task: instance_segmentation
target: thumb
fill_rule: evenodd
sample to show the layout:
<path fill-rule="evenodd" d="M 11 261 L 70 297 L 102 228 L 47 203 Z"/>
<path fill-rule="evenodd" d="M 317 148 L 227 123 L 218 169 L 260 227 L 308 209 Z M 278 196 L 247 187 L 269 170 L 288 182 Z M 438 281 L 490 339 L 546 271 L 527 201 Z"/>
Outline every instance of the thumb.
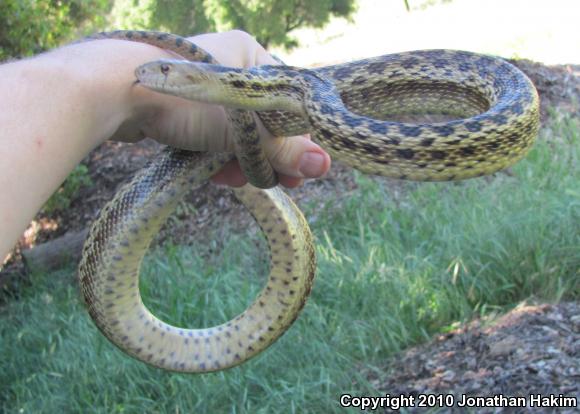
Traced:
<path fill-rule="evenodd" d="M 272 165 L 275 170 L 287 176 L 298 178 L 317 178 L 325 174 L 330 167 L 331 162 L 330 157 L 322 148 L 310 140 L 308 136 L 301 136 L 266 139 L 264 143 L 265 150 Z"/>

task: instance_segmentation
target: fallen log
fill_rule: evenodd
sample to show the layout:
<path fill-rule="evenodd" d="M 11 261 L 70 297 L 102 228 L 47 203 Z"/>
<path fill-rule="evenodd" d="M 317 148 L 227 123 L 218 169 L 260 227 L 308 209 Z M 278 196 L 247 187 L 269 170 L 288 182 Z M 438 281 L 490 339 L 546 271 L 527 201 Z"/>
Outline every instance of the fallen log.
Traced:
<path fill-rule="evenodd" d="M 70 263 L 76 263 L 80 260 L 84 241 L 88 233 L 88 228 L 81 231 L 70 231 L 58 238 L 47 242 L 29 249 L 26 249 L 21 252 L 24 262 L 29 269 L 36 269 L 46 271 L 56 270 Z"/>

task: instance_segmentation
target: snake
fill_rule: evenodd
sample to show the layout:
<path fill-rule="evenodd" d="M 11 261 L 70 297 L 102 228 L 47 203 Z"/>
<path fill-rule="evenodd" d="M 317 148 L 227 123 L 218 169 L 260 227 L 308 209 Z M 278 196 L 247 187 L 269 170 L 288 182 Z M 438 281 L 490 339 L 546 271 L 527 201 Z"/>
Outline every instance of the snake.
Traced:
<path fill-rule="evenodd" d="M 174 34 L 144 31 L 119 31 L 96 34 L 91 39 L 118 39 L 143 42 L 176 52 L 184 59 L 164 59 L 144 64 L 135 69 L 136 85 L 183 98 L 226 106 L 242 141 L 256 130 L 245 115 L 254 110 L 267 129 L 276 137 L 309 133 L 332 157 L 365 173 L 416 181 L 451 181 L 489 175 L 521 160 L 534 143 L 539 127 L 539 97 L 533 84 L 523 72 L 502 58 L 458 50 L 421 50 L 398 53 L 312 69 L 272 64 L 246 69 L 223 67 L 196 44 Z M 79 267 L 80 286 L 89 314 L 101 332 L 125 353 L 152 366 L 176 372 L 204 373 L 235 367 L 263 351 L 287 331 L 303 309 L 313 286 L 316 267 L 314 240 L 304 216 L 288 196 L 277 187 L 254 137 L 239 144 L 248 156 L 242 166 L 251 183 L 233 192 L 250 212 L 265 235 L 270 251 L 270 273 L 265 286 L 245 311 L 219 326 L 195 329 L 173 326 L 158 319 L 144 306 L 139 289 L 139 268 L 152 240 L 185 192 L 200 185 L 238 154 L 193 152 L 167 147 L 115 195 L 92 224 Z M 427 114 L 443 115 L 448 120 L 433 122 L 408 122 L 400 117 Z"/>

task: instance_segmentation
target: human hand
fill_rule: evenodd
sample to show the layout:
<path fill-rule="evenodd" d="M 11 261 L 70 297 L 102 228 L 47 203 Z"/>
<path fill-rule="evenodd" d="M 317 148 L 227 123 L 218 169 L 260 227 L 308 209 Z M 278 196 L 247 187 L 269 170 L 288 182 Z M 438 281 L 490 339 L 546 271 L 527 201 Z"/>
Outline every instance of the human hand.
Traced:
<path fill-rule="evenodd" d="M 181 98 L 157 93 L 135 85 L 133 92 L 134 98 L 135 114 L 122 124 L 111 138 L 128 141 L 135 141 L 147 136 L 174 147 L 200 151 L 234 151 L 232 130 L 227 120 L 225 109 L 220 106 L 189 101 Z M 330 157 L 306 135 L 286 138 L 272 136 L 255 116 L 265 151 L 274 169 L 279 173 L 280 183 L 288 188 L 300 185 L 303 178 L 316 178 L 327 172 L 330 166 Z M 260 65 L 278 63 L 249 35 L 240 31 L 232 31 L 223 33 L 206 34 L 189 38 L 194 43 L 210 53 L 223 65 L 234 67 L 250 67 Z M 217 183 L 239 187 L 247 182 L 236 160 L 225 166 L 212 180 Z"/>
<path fill-rule="evenodd" d="M 163 49 L 137 42 L 109 39 L 71 44 L 34 57 L 0 65 L 0 153 L 2 172 L 0 180 L 3 195 L 0 199 L 0 260 L 4 257 L 30 220 L 78 163 L 93 149 L 109 138 L 135 141 L 148 136 L 173 146 L 202 151 L 231 151 L 233 147 L 224 109 L 154 92 L 135 84 L 135 68 L 147 62 L 176 56 Z M 297 186 L 304 177 L 318 177 L 328 170 L 331 160 L 323 150 L 304 136 L 290 139 L 273 139 L 262 129 L 265 150 L 273 166 L 280 174 L 280 182 L 289 187 Z M 212 54 L 224 65 L 246 67 L 254 65 L 275 63 L 265 51 L 246 33 L 236 31 L 227 33 L 198 36 L 191 39 Z M 246 181 L 237 165 L 231 163 L 215 176 L 214 181 L 235 186 L 243 185 Z M 307 163 L 300 164 L 304 156 Z"/>

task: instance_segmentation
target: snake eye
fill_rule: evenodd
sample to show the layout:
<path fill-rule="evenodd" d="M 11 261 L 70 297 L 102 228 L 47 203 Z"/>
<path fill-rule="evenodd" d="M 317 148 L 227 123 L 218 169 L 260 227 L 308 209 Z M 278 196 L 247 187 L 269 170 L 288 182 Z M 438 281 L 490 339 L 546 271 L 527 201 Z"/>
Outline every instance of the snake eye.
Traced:
<path fill-rule="evenodd" d="M 162 74 L 167 75 L 170 70 L 170 66 L 166 64 L 162 64 L 160 67 Z"/>

